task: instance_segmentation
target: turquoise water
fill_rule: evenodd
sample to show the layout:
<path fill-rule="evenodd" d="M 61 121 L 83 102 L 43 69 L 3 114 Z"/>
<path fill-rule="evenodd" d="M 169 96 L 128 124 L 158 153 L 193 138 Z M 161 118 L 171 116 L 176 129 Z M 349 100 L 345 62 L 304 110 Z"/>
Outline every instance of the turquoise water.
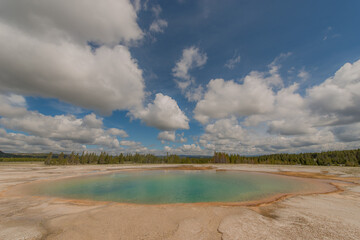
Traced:
<path fill-rule="evenodd" d="M 209 171 L 197 171 L 161 170 L 159 171 L 146 171 L 124 172 L 88 177 L 75 178 L 39 184 L 33 190 L 33 194 L 76 199 L 86 199 L 104 201 L 111 201 L 129 203 L 154 204 L 177 203 L 216 202 L 237 202 L 255 200 L 259 199 L 280 193 L 288 193 L 300 191 L 305 189 L 309 190 L 312 186 L 308 183 L 297 179 L 267 174 L 243 172 L 221 171 L 223 172 Z"/>

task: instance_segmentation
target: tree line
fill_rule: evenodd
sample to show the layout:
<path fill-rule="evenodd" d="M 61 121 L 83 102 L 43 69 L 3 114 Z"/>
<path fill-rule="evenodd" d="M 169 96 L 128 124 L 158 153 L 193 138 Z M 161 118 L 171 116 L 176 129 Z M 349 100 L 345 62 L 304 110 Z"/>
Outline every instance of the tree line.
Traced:
<path fill-rule="evenodd" d="M 330 165 L 343 166 L 360 166 L 360 149 L 354 150 L 332 151 L 317 153 L 310 153 L 288 154 L 287 153 L 255 156 L 244 156 L 237 154 L 229 154 L 222 152 L 214 152 L 213 157 L 192 157 L 180 156 L 172 154 L 164 156 L 156 156 L 152 154 L 141 154 L 137 153 L 133 154 L 125 154 L 121 153 L 115 156 L 109 154 L 103 151 L 99 154 L 83 152 L 82 154 L 72 152 L 71 154 L 65 155 L 63 152 L 57 155 L 49 154 L 45 161 L 45 165 L 66 165 L 89 164 L 122 164 L 126 163 L 149 164 L 203 164 L 209 163 L 238 164 L 246 163 L 249 164 L 273 164 L 302 165 L 315 165 L 326 166 Z"/>
<path fill-rule="evenodd" d="M 331 151 L 316 153 L 310 153 L 288 154 L 287 153 L 266 155 L 256 156 L 243 156 L 236 154 L 230 154 L 219 152 L 215 152 L 213 158 L 215 163 L 232 163 L 239 164 L 243 163 L 254 164 L 273 164 L 302 165 L 312 165 L 327 166 L 331 165 L 342 166 L 360 166 L 360 149 L 355 150 Z"/>
<path fill-rule="evenodd" d="M 89 164 L 122 164 L 126 163 L 149 164 L 166 164 L 177 163 L 181 164 L 194 163 L 199 164 L 208 163 L 212 162 L 211 158 L 207 158 L 181 157 L 177 155 L 156 156 L 152 154 L 141 154 L 137 153 L 133 154 L 125 154 L 121 153 L 115 156 L 109 154 L 105 152 L 101 152 L 100 154 L 90 153 L 83 152 L 82 154 L 72 152 L 71 154 L 67 155 L 61 153 L 55 157 L 51 152 L 48 156 L 45 161 L 45 165 L 66 165 Z"/>

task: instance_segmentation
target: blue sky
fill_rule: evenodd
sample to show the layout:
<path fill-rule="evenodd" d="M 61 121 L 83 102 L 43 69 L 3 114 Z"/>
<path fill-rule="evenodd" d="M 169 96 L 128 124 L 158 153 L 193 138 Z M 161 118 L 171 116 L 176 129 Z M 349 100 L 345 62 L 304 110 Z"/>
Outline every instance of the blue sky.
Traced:
<path fill-rule="evenodd" d="M 7 152 L 56 152 L 107 151 L 111 153 L 132 152 L 163 154 L 168 153 L 210 155 L 216 150 L 247 155 L 283 152 L 303 152 L 358 148 L 360 141 L 360 64 L 359 1 L 264 1 L 227 1 L 207 0 L 195 1 L 107 0 L 90 5 L 77 1 L 50 2 L 45 0 L 16 3 L 7 0 L 0 2 L 0 97 L 0 150 Z"/>

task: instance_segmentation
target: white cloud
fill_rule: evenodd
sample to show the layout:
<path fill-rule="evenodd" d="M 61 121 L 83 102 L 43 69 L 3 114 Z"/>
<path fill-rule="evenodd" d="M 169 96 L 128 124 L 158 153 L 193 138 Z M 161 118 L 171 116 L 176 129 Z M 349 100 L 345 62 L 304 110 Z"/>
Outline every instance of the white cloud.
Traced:
<path fill-rule="evenodd" d="M 185 136 L 184 138 L 184 133 L 182 132 L 183 133 L 176 134 L 178 140 L 177 141 L 181 143 L 183 143 L 187 142 L 187 138 Z"/>
<path fill-rule="evenodd" d="M 173 148 L 169 146 L 164 146 L 164 151 L 172 154 L 185 155 L 207 155 L 210 153 L 204 151 L 199 145 L 195 144 L 185 144 L 177 148 Z"/>
<path fill-rule="evenodd" d="M 141 39 L 143 34 L 136 21 L 137 17 L 135 9 L 129 0 L 114 0 L 92 1 L 90 5 L 87 1 L 77 0 L 50 1 L 46 0 L 30 1 L 20 1 L 4 0 L 0 2 L 0 21 L 9 25 L 9 27 L 18 29 L 26 35 L 38 38 L 44 40 L 51 40 L 60 43 L 65 39 L 81 44 L 86 44 L 87 41 L 97 42 L 101 44 L 117 45 L 121 41 L 126 42 Z"/>
<path fill-rule="evenodd" d="M 322 115 L 329 120 L 325 124 L 332 125 L 348 123 L 352 123 L 360 121 L 360 59 L 352 64 L 348 63 L 344 64 L 335 74 L 334 76 L 328 79 L 321 84 L 313 87 L 307 90 L 306 100 L 310 109 L 316 114 Z"/>
<path fill-rule="evenodd" d="M 120 140 L 120 145 L 127 146 L 131 146 L 129 147 L 133 146 L 137 146 L 142 144 L 139 142 L 132 141 L 126 140 L 122 140 L 121 142 Z"/>
<path fill-rule="evenodd" d="M 251 71 L 240 83 L 232 80 L 226 81 L 222 79 L 214 79 L 209 82 L 206 90 L 201 100 L 198 101 L 194 111 L 194 118 L 204 124 L 213 119 L 227 118 L 231 116 L 246 117 L 245 122 L 246 125 L 255 125 L 262 121 L 269 120 L 269 116 L 280 115 L 283 117 L 286 115 L 288 110 L 293 110 L 295 107 L 290 104 L 296 104 L 304 105 L 302 97 L 298 94 L 292 93 L 297 89 L 298 85 L 296 84 L 287 88 L 283 88 L 283 80 L 279 73 L 280 66 L 279 62 L 287 58 L 291 53 L 279 55 L 272 63 L 268 65 L 269 71 L 265 72 Z M 297 111 L 303 112 L 303 106 L 295 106 L 301 108 Z"/>
<path fill-rule="evenodd" d="M 307 89 L 305 97 L 297 93 L 300 84 L 295 83 L 287 87 L 281 87 L 277 90 L 270 86 L 282 86 L 278 72 L 279 67 L 275 64 L 270 64 L 270 79 L 259 73 L 249 75 L 244 79 L 244 83 L 240 84 L 233 81 L 226 81 L 219 79 L 210 81 L 207 91 L 203 99 L 199 101 L 195 109 L 195 118 L 205 123 L 209 122 L 205 127 L 205 133 L 200 136 L 199 143 L 204 147 L 204 151 L 222 151 L 246 154 L 264 154 L 280 152 L 295 152 L 324 151 L 338 149 L 347 149 L 356 148 L 360 144 L 359 131 L 360 109 L 356 106 L 360 106 L 360 60 L 352 64 L 348 63 L 338 70 L 335 75 L 319 85 Z M 253 95 L 245 95 L 250 91 L 242 92 L 247 83 L 248 77 L 254 75 L 252 83 L 256 86 L 263 86 L 264 89 Z M 267 107 L 268 111 L 254 111 L 257 105 L 251 106 L 256 100 L 260 101 L 259 105 L 270 103 Z M 240 106 L 244 104 L 251 107 L 251 111 L 245 111 Z M 270 97 L 264 99 L 262 95 L 268 91 Z M 240 122 L 236 117 L 246 117 Z M 246 96 L 246 100 L 239 96 Z M 248 89 L 256 89 L 255 86 Z M 218 119 L 214 123 L 213 119 Z"/>
<path fill-rule="evenodd" d="M 203 99 L 198 102 L 194 111 L 195 115 L 194 118 L 202 123 L 207 123 L 211 117 L 216 119 L 223 118 L 234 115 L 239 116 L 247 116 L 255 114 L 266 113 L 272 111 L 275 98 L 272 90 L 263 78 L 262 76 L 257 73 L 252 73 L 244 79 L 244 83 L 240 84 L 233 81 L 226 81 L 222 79 L 217 79 L 211 80 L 207 86 L 207 90 Z"/>
<path fill-rule="evenodd" d="M 28 111 L 24 106 L 26 106 L 26 102 L 23 97 L 16 95 L 0 95 L 0 100 L 7 99 L 13 105 L 7 105 L 6 114 L 1 113 L 0 124 L 4 128 L 23 132 L 31 135 L 22 141 L 34 140 L 34 142 L 27 142 L 28 145 L 34 146 L 38 142 L 48 148 L 53 146 L 55 151 L 61 145 L 68 146 L 72 144 L 77 148 L 85 144 L 90 145 L 95 145 L 109 149 L 115 149 L 119 147 L 119 142 L 116 136 L 126 137 L 127 135 L 124 130 L 114 128 L 106 129 L 103 125 L 103 119 L 98 117 L 93 113 L 87 115 L 82 118 L 78 118 L 73 115 L 61 115 L 49 116 L 33 111 Z M 4 146 L 4 144 L 0 144 L 1 148 L 14 150 L 9 146 Z M 8 136 L 17 136 L 16 140 L 20 140 L 19 138 L 24 135 L 10 135 Z M 49 144 L 44 143 L 49 140 Z M 73 147 L 69 147 L 69 149 L 74 149 Z"/>
<path fill-rule="evenodd" d="M 196 86 L 195 79 L 190 75 L 189 70 L 196 68 L 201 67 L 207 63 L 207 57 L 206 53 L 200 52 L 199 48 L 194 46 L 189 47 L 183 50 L 181 59 L 177 62 L 175 66 L 172 70 L 173 72 L 173 76 L 177 78 L 175 81 L 183 94 L 184 94 L 187 100 L 191 102 L 198 101 L 202 98 L 204 93 L 203 88 L 201 85 Z"/>
<path fill-rule="evenodd" d="M 152 151 L 143 146 L 140 142 L 121 140 L 123 141 L 119 141 L 115 138 L 110 136 L 109 137 L 105 131 L 103 136 L 102 134 L 96 136 L 96 140 L 87 145 L 96 145 L 96 147 L 92 146 L 88 148 L 82 143 L 73 139 L 56 139 L 49 137 L 31 135 L 27 135 L 20 133 L 12 133 L 8 132 L 4 129 L 0 128 L 0 146 L 2 151 L 9 152 L 22 153 L 27 152 L 31 153 L 38 152 L 57 152 L 55 153 L 64 152 L 69 153 L 73 151 L 79 153 L 83 151 L 99 153 L 101 151 L 105 151 L 110 154 L 117 155 L 121 152 L 126 153 L 148 153 Z"/>
<path fill-rule="evenodd" d="M 300 86 L 296 83 L 295 83 L 287 88 L 283 88 L 276 93 L 274 106 L 274 110 L 270 113 L 266 115 L 259 116 L 255 116 L 255 119 L 251 117 L 245 120 L 247 125 L 256 125 L 260 121 L 268 121 L 268 132 L 272 134 L 290 135 L 294 135 L 315 133 L 316 129 L 312 126 L 315 120 L 317 122 L 317 117 L 312 115 L 307 108 L 305 101 L 302 96 L 296 92 Z"/>
<path fill-rule="evenodd" d="M 178 87 L 179 88 L 183 91 L 181 92 L 185 92 L 185 91 L 192 83 L 192 81 L 181 81 L 175 80 L 176 83 Z"/>
<path fill-rule="evenodd" d="M 188 119 L 178 106 L 176 101 L 170 97 L 159 93 L 157 93 L 154 102 L 148 104 L 146 108 L 135 109 L 130 113 L 133 117 L 141 119 L 144 122 L 149 126 L 152 126 L 165 131 L 172 131 L 178 129 L 189 129 Z"/>
<path fill-rule="evenodd" d="M 136 12 L 139 12 L 140 11 L 142 7 L 141 2 L 141 0 L 133 0 L 131 1 L 133 5 Z"/>
<path fill-rule="evenodd" d="M 281 152 L 323 151 L 335 149 L 343 149 L 350 146 L 344 145 L 336 141 L 333 133 L 327 129 L 320 129 L 312 134 L 290 135 L 273 135 L 269 134 L 260 127 L 254 128 L 244 128 L 241 122 L 238 122 L 235 117 L 228 119 L 222 119 L 218 120 L 213 123 L 206 126 L 206 130 L 204 134 L 200 136 L 199 143 L 207 152 L 220 151 L 231 153 L 239 153 L 244 155 L 265 154 L 269 154 Z"/>
<path fill-rule="evenodd" d="M 184 137 L 184 133 L 181 133 L 175 134 L 175 131 L 163 131 L 158 134 L 158 139 L 164 144 L 168 141 L 172 142 L 176 142 L 183 143 L 187 142 L 187 138 Z"/>
<path fill-rule="evenodd" d="M 185 91 L 185 97 L 186 97 L 188 101 L 195 102 L 200 101 L 203 97 L 204 93 L 204 89 L 203 89 L 202 85 L 197 86 L 199 87 L 190 88 Z"/>
<path fill-rule="evenodd" d="M 20 117 L 4 118 L 4 117 L 0 119 L 0 125 L 8 129 L 25 132 L 35 136 L 57 140 L 68 140 L 76 143 L 94 145 L 103 145 L 109 147 L 118 147 L 119 143 L 117 139 L 111 135 L 103 128 L 102 119 L 97 118 L 93 113 L 85 116 L 84 118 L 77 118 L 72 115 L 62 115 L 48 116 L 35 112 L 26 112 L 26 115 Z"/>
<path fill-rule="evenodd" d="M 174 142 L 176 138 L 175 133 L 175 131 L 163 131 L 158 134 L 158 138 L 159 140 L 170 141 Z"/>
<path fill-rule="evenodd" d="M 2 92 L 10 92 L 25 95 L 48 97 L 54 98 L 105 114 L 109 114 L 114 110 L 124 110 L 141 105 L 144 95 L 144 83 L 141 70 L 131 55 L 127 47 L 117 44 L 121 41 L 125 43 L 142 38 L 142 33 L 136 22 L 136 13 L 129 1 L 124 0 L 120 1 L 108 0 L 89 4 L 83 1 L 47 1 L 42 0 L 38 1 L 0 1 L 0 45 L 5 47 L 0 47 L 0 83 Z M 86 44 L 90 41 L 106 44 L 92 51 L 91 47 Z"/>
<path fill-rule="evenodd" d="M 35 136 L 29 136 L 24 134 L 18 133 L 9 133 L 4 129 L 0 129 L 0 145 L 2 150 L 8 152 L 13 152 L 17 153 L 30 152 L 32 153 L 37 152 L 68 152 L 75 151 L 80 152 L 84 150 L 83 145 L 66 140 L 54 140 L 47 138 Z"/>
<path fill-rule="evenodd" d="M 300 70 L 297 76 L 304 81 L 308 80 L 310 76 L 310 75 L 304 68 Z"/>
<path fill-rule="evenodd" d="M 173 76 L 183 80 L 186 80 L 188 81 L 192 78 L 189 74 L 189 70 L 205 65 L 206 61 L 207 61 L 207 57 L 206 53 L 201 53 L 199 49 L 200 48 L 194 47 L 196 46 L 192 46 L 188 48 L 186 48 L 183 50 L 181 59 L 178 61 L 172 71 L 173 71 Z"/>
<path fill-rule="evenodd" d="M 245 139 L 247 134 L 244 130 L 239 124 L 238 126 L 238 122 L 235 117 L 233 117 L 229 119 L 221 119 L 216 121 L 215 123 L 209 124 L 205 127 L 205 134 L 209 134 L 213 137 L 217 138 L 218 139 L 225 139 L 240 140 Z"/>
<path fill-rule="evenodd" d="M 124 150 L 121 152 L 132 153 L 136 153 L 145 154 L 151 152 L 151 150 L 146 147 L 145 147 L 140 143 L 142 142 L 131 141 L 125 140 L 120 141 L 120 143 L 121 146 L 125 146 Z"/>
<path fill-rule="evenodd" d="M 184 152 L 194 153 L 195 152 L 201 152 L 201 150 L 200 146 L 199 146 L 195 144 L 185 144 L 179 148 Z"/>
<path fill-rule="evenodd" d="M 160 14 L 162 11 L 162 7 L 161 9 L 160 5 L 154 5 L 151 9 L 151 10 L 155 16 L 155 19 L 151 24 L 149 28 L 150 33 L 151 32 L 155 32 L 157 33 L 162 32 L 160 33 L 164 32 L 164 30 L 168 25 L 167 21 L 163 19 L 160 18 Z"/>
<path fill-rule="evenodd" d="M 209 124 L 205 128 L 205 133 L 200 137 L 199 142 L 201 146 L 202 146 L 210 152 L 216 151 L 237 152 L 241 152 L 251 154 L 251 146 L 247 145 L 249 142 L 249 133 L 241 126 L 236 118 L 234 117 L 227 119 L 221 119 Z"/>
<path fill-rule="evenodd" d="M 102 118 L 97 118 L 95 114 L 92 114 L 94 113 L 86 115 L 83 119 L 83 125 L 89 128 L 100 128 L 104 125 L 103 124 Z"/>
<path fill-rule="evenodd" d="M 269 127 L 268 132 L 271 134 L 292 135 L 296 135 L 313 133 L 317 131 L 305 122 L 301 121 L 295 121 L 297 120 L 292 121 L 288 121 L 284 119 L 282 120 L 274 120 L 269 123 Z"/>
<path fill-rule="evenodd" d="M 236 64 L 240 62 L 241 58 L 239 55 L 236 54 L 232 57 L 234 58 L 229 59 L 225 64 L 224 66 L 229 69 L 235 69 L 233 68 L 237 65 Z"/>
<path fill-rule="evenodd" d="M 198 102 L 194 110 L 194 118 L 203 124 L 207 123 L 210 119 L 217 119 L 226 118 L 231 116 L 244 117 L 248 117 L 253 115 L 268 114 L 274 111 L 275 96 L 276 94 L 274 88 L 278 88 L 283 86 L 283 81 L 278 71 L 280 68 L 279 61 L 289 56 L 291 54 L 282 54 L 269 65 L 269 72 L 264 72 L 252 71 L 244 78 L 242 83 L 239 83 L 232 80 L 226 81 L 223 79 L 214 79 L 209 82 L 203 98 Z"/>
<path fill-rule="evenodd" d="M 150 31 L 153 32 L 164 32 L 164 30 L 168 25 L 167 21 L 163 19 L 157 19 L 153 21 L 149 28 Z"/>
<path fill-rule="evenodd" d="M 19 95 L 14 94 L 10 94 L 4 95 L 5 94 L 0 94 L 0 116 L 7 117 L 11 117 L 24 115 L 26 112 L 26 102 L 25 98 Z"/>
<path fill-rule="evenodd" d="M 111 135 L 115 136 L 119 136 L 123 138 L 128 137 L 128 135 L 124 130 L 115 128 L 111 128 L 106 131 L 106 132 Z"/>
<path fill-rule="evenodd" d="M 9 91 L 27 95 L 36 95 L 46 97 L 54 97 L 63 101 L 72 103 L 88 109 L 94 109 L 104 114 L 110 114 L 113 109 L 127 109 L 141 104 L 144 93 L 144 85 L 141 71 L 138 67 L 136 61 L 132 59 L 129 51 L 126 47 L 119 45 L 111 49 L 105 46 L 101 47 L 93 54 L 89 46 L 80 46 L 64 41 L 60 45 L 55 43 L 41 41 L 10 28 L 0 23 L 0 44 L 7 47 L 0 48 L 0 69 L 1 75 L 0 82 L 2 91 Z"/>

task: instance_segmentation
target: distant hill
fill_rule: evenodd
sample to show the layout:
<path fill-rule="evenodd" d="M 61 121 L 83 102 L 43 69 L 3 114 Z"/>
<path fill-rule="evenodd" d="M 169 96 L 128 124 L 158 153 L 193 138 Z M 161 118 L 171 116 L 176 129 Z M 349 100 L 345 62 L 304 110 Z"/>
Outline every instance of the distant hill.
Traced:
<path fill-rule="evenodd" d="M 0 151 L 0 158 L 5 158 L 16 157 L 16 155 L 8 153 L 3 153 L 5 152 Z"/>
<path fill-rule="evenodd" d="M 19 154 L 6 153 L 0 150 L 0 158 L 46 158 L 47 154 L 43 153 L 17 153 Z"/>

